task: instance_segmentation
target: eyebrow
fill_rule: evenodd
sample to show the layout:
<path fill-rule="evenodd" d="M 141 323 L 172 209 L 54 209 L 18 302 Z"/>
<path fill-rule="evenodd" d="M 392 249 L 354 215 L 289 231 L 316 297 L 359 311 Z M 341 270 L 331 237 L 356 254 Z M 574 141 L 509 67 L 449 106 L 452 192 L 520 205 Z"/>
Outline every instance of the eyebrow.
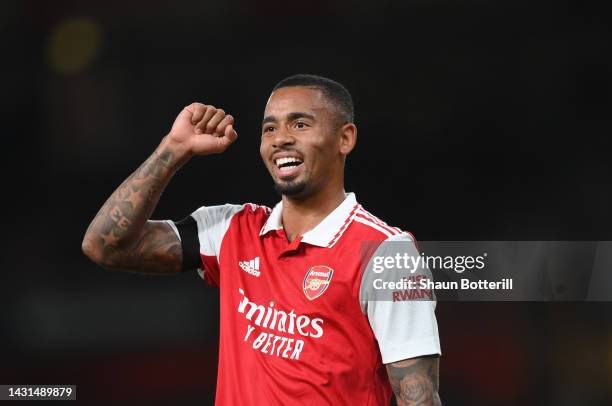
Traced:
<path fill-rule="evenodd" d="M 315 119 L 314 115 L 302 112 L 292 112 L 287 115 L 288 122 L 289 121 L 293 121 L 297 119 L 303 118 L 307 118 L 313 120 Z M 276 122 L 277 120 L 275 116 L 265 116 L 262 122 L 262 126 L 263 125 L 270 122 Z"/>

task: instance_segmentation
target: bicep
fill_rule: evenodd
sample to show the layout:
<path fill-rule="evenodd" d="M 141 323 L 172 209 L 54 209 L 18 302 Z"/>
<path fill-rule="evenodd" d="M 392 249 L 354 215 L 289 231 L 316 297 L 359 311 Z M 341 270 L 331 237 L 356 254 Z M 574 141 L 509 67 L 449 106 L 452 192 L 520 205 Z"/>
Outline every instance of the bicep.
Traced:
<path fill-rule="evenodd" d="M 436 355 L 432 355 L 402 360 L 387 364 L 386 367 L 391 386 L 396 396 L 398 406 L 436 406 L 441 405 L 440 399 L 438 394 L 439 378 L 439 357 Z"/>
<path fill-rule="evenodd" d="M 108 252 L 110 260 L 108 266 L 109 268 L 126 270 L 130 271 L 155 274 L 169 274 L 181 272 L 182 266 L 182 253 L 181 242 L 176 233 L 167 222 L 150 220 L 145 223 L 142 233 L 134 245 L 129 249 L 120 250 L 109 247 L 113 252 Z"/>

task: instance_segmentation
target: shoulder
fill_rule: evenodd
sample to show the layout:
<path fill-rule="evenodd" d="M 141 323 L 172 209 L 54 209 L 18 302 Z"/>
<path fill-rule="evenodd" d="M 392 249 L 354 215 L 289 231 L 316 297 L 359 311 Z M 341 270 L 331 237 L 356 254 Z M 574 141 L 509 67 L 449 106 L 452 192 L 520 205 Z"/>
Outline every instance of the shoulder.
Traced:
<path fill-rule="evenodd" d="M 269 217 L 271 210 L 269 207 L 253 203 L 235 204 L 231 204 L 227 204 L 212 206 L 203 206 L 194 211 L 191 215 L 198 223 L 205 223 L 228 222 L 236 218 L 242 219 L 242 221 L 259 222 L 264 221 Z"/>
<path fill-rule="evenodd" d="M 412 233 L 395 226 L 389 225 L 383 220 L 369 212 L 359 204 L 353 215 L 351 227 L 352 234 L 363 240 L 379 241 L 392 240 L 409 240 L 416 241 Z"/>
<path fill-rule="evenodd" d="M 250 221 L 256 221 L 261 220 L 265 221 L 269 216 L 272 210 L 269 207 L 252 203 L 247 203 L 240 205 L 234 205 L 235 215 L 239 216 Z"/>

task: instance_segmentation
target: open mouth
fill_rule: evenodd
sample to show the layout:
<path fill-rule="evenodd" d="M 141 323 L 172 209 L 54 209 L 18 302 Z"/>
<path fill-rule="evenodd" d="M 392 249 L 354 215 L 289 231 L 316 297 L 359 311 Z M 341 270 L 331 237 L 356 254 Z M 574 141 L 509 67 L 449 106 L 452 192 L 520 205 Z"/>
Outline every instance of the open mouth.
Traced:
<path fill-rule="evenodd" d="M 279 158 L 275 160 L 275 162 L 276 166 L 280 169 L 291 167 L 294 167 L 299 165 L 303 162 L 300 158 L 294 157 L 286 157 L 282 158 Z"/>
<path fill-rule="evenodd" d="M 302 158 L 296 157 L 284 157 L 280 158 L 276 158 L 274 161 L 279 177 L 284 178 L 290 178 L 294 177 L 298 175 L 302 166 L 303 162 Z"/>

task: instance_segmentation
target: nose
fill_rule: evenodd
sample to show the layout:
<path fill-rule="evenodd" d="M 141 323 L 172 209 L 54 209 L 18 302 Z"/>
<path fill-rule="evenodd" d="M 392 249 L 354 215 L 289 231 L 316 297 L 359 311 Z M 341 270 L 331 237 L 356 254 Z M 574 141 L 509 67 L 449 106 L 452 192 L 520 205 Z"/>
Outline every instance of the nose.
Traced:
<path fill-rule="evenodd" d="M 274 148 L 280 148 L 284 146 L 291 145 L 295 144 L 295 139 L 293 135 L 282 126 L 277 129 L 274 133 L 272 140 L 272 144 Z"/>

